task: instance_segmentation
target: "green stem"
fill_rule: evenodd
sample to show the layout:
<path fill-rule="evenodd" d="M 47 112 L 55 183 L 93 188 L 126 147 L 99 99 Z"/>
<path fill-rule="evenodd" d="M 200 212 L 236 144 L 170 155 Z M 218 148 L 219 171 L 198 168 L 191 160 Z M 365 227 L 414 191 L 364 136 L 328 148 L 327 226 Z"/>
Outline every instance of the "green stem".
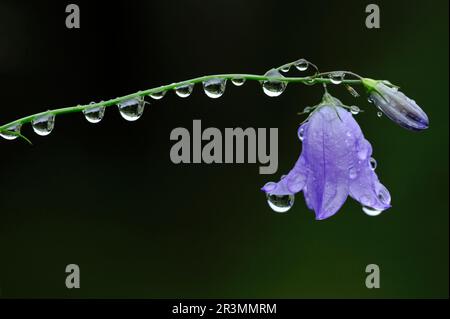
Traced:
<path fill-rule="evenodd" d="M 24 117 L 0 126 L 0 131 L 6 131 L 10 128 L 32 122 L 35 119 L 43 116 L 52 115 L 58 115 L 77 112 L 81 112 L 86 109 L 101 107 L 106 107 L 117 104 L 130 99 L 147 96 L 151 94 L 175 89 L 182 86 L 199 83 L 213 79 L 225 79 L 230 80 L 235 78 L 258 81 L 264 81 L 268 80 L 273 81 L 283 81 L 289 83 L 301 83 L 310 85 L 320 83 L 326 84 L 331 83 L 330 79 L 325 77 L 320 77 L 326 73 L 303 77 L 267 77 L 262 75 L 244 74 L 226 74 L 212 75 L 199 77 L 184 81 L 136 92 L 128 95 L 93 104 L 81 105 L 70 107 L 60 108 L 38 113 Z M 362 80 L 358 79 L 356 80 L 343 80 L 342 84 L 362 84 Z"/>

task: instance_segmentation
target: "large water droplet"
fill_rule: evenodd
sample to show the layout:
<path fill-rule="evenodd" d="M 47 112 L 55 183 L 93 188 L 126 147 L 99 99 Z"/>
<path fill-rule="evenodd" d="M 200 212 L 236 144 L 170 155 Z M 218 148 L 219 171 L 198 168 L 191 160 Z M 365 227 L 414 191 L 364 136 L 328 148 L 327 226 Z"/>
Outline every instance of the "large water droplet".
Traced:
<path fill-rule="evenodd" d="M 194 84 L 190 84 L 186 85 L 180 86 L 176 88 L 175 87 L 175 92 L 179 97 L 184 98 L 189 97 L 191 94 L 193 90 L 194 86 Z"/>
<path fill-rule="evenodd" d="M 265 94 L 271 97 L 276 97 L 282 94 L 284 91 L 287 85 L 287 83 L 283 81 L 266 80 L 262 82 L 262 84 L 263 90 Z M 278 70 L 274 69 L 272 69 L 265 74 L 266 77 L 272 77 L 281 78 L 283 77 Z"/>
<path fill-rule="evenodd" d="M 367 206 L 363 206 L 362 209 L 364 213 L 370 216 L 376 216 L 382 213 L 384 211 L 382 210 L 381 210 L 373 208 Z"/>
<path fill-rule="evenodd" d="M 341 72 L 334 72 L 330 74 L 329 75 L 329 76 L 331 83 L 338 85 L 341 84 L 345 76 L 345 73 Z"/>
<path fill-rule="evenodd" d="M 350 112 L 354 115 L 355 115 L 359 114 L 361 110 L 360 109 L 358 106 L 352 105 L 354 106 L 350 106 Z"/>
<path fill-rule="evenodd" d="M 7 130 L 0 132 L 0 136 L 7 140 L 13 140 L 17 138 L 19 136 L 22 124 L 18 124 L 17 125 L 11 126 L 5 129 Z"/>
<path fill-rule="evenodd" d="M 218 78 L 219 79 L 211 79 L 203 82 L 203 88 L 206 95 L 211 98 L 218 98 L 222 96 L 224 94 L 226 86 L 226 79 L 222 79 Z"/>
<path fill-rule="evenodd" d="M 34 119 L 31 124 L 33 129 L 35 133 L 41 136 L 45 136 L 50 134 L 54 128 L 55 116 L 51 114 L 49 115 L 44 115 L 40 117 Z"/>
<path fill-rule="evenodd" d="M 105 107 L 103 106 L 99 107 L 96 107 L 85 109 L 84 108 L 83 113 L 87 121 L 91 123 L 98 123 L 103 119 L 105 112 Z M 95 102 L 91 102 L 91 104 L 95 104 Z"/>
<path fill-rule="evenodd" d="M 246 79 L 244 78 L 234 78 L 230 81 L 236 86 L 241 86 L 245 83 Z"/>
<path fill-rule="evenodd" d="M 296 68 L 300 71 L 305 71 L 307 70 L 309 65 L 308 61 L 304 60 L 305 59 L 301 59 L 297 61 L 296 61 L 294 65 L 295 65 Z"/>
<path fill-rule="evenodd" d="M 294 203 L 295 197 L 295 196 L 291 194 L 285 195 L 277 195 L 267 194 L 267 201 L 269 205 L 272 210 L 278 213 L 284 213 L 291 209 Z"/>
<path fill-rule="evenodd" d="M 372 156 L 369 161 L 370 166 L 372 170 L 375 170 L 377 166 L 377 162 Z"/>
<path fill-rule="evenodd" d="M 156 100 L 162 99 L 165 95 L 167 91 L 162 91 L 158 92 L 152 93 L 151 92 L 150 97 Z"/>
<path fill-rule="evenodd" d="M 135 121 L 139 119 L 142 115 L 144 110 L 145 103 L 144 99 L 140 97 L 141 98 L 134 98 L 118 103 L 118 107 L 121 115 L 125 120 L 130 121 Z"/>
<path fill-rule="evenodd" d="M 352 168 L 349 169 L 349 178 L 351 179 L 355 179 L 357 176 L 357 171 L 356 169 L 352 167 Z"/>

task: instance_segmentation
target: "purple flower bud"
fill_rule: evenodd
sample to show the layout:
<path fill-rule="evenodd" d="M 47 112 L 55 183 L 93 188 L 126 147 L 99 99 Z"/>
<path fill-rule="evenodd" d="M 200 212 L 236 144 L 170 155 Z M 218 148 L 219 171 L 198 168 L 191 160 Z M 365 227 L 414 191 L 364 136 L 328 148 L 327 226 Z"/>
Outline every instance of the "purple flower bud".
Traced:
<path fill-rule="evenodd" d="M 429 121 L 425 112 L 419 107 L 415 101 L 409 98 L 396 87 L 389 86 L 382 82 L 378 81 L 368 80 L 369 84 L 365 83 L 369 89 L 370 95 L 369 99 L 389 118 L 404 128 L 417 131 L 426 129 L 429 125 Z"/>

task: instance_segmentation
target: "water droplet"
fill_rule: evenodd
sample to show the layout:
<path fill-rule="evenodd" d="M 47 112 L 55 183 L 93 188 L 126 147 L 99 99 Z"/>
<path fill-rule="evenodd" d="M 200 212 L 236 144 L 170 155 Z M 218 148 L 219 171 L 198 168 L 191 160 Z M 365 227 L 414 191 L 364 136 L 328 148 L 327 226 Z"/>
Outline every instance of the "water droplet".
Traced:
<path fill-rule="evenodd" d="M 236 86 L 241 86 L 245 83 L 246 79 L 244 78 L 234 78 L 230 81 Z"/>
<path fill-rule="evenodd" d="M 359 114 L 361 110 L 360 109 L 358 106 L 352 105 L 354 106 L 350 106 L 350 112 L 354 115 L 355 115 Z"/>
<path fill-rule="evenodd" d="M 308 61 L 304 60 L 305 59 L 301 59 L 299 60 L 294 64 L 296 68 L 300 71 L 302 71 L 302 72 L 307 70 L 309 65 Z"/>
<path fill-rule="evenodd" d="M 357 170 L 354 168 L 350 168 L 349 171 L 349 178 L 351 179 L 355 179 L 357 176 Z"/>
<path fill-rule="evenodd" d="M 18 125 L 11 126 L 5 129 L 7 130 L 0 132 L 0 136 L 7 140 L 13 140 L 17 138 L 20 133 L 21 127 L 22 125 L 20 124 L 16 124 Z"/>
<path fill-rule="evenodd" d="M 369 96 L 367 99 L 367 100 L 369 103 L 373 103 L 373 101 L 372 97 Z"/>
<path fill-rule="evenodd" d="M 179 97 L 184 98 L 189 97 L 191 94 L 193 90 L 194 86 L 194 84 L 190 84 L 186 85 L 180 86 L 176 88 L 175 87 L 175 92 Z"/>
<path fill-rule="evenodd" d="M 377 117 L 380 117 L 378 118 L 382 117 L 383 113 L 380 111 L 378 112 L 377 113 Z"/>
<path fill-rule="evenodd" d="M 271 97 L 276 97 L 282 94 L 287 86 L 286 82 L 280 81 L 267 80 L 262 82 L 263 90 L 265 94 Z M 272 69 L 265 74 L 266 77 L 271 77 L 282 78 L 283 76 L 276 69 Z"/>
<path fill-rule="evenodd" d="M 372 170 L 375 170 L 377 166 L 377 162 L 372 156 L 369 161 L 370 166 Z"/>
<path fill-rule="evenodd" d="M 87 121 L 91 123 L 98 123 L 103 119 L 105 112 L 105 107 L 103 106 L 101 107 L 96 107 L 85 109 L 84 108 L 83 113 Z M 95 102 L 91 102 L 90 104 L 95 104 Z"/>
<path fill-rule="evenodd" d="M 309 107 L 305 107 L 303 111 L 303 113 L 310 113 L 311 112 L 313 108 L 308 106 Z"/>
<path fill-rule="evenodd" d="M 135 121 L 139 119 L 142 115 L 144 110 L 145 103 L 146 103 L 143 98 L 131 98 L 133 99 L 126 100 L 122 102 L 117 105 L 119 109 L 121 115 L 125 120 L 130 121 Z"/>
<path fill-rule="evenodd" d="M 280 67 L 280 71 L 281 71 L 285 73 L 286 73 L 290 71 L 290 67 L 292 66 L 288 65 L 286 66 L 285 66 L 281 68 Z"/>
<path fill-rule="evenodd" d="M 156 100 L 162 99 L 165 95 L 167 91 L 162 91 L 158 92 L 152 93 L 151 92 L 150 97 Z"/>
<path fill-rule="evenodd" d="M 316 83 L 315 79 L 311 78 L 307 79 L 306 79 L 304 83 L 305 84 L 311 86 L 315 84 Z"/>
<path fill-rule="evenodd" d="M 294 203 L 295 198 L 294 195 L 290 194 L 286 195 L 279 195 L 267 194 L 267 201 L 269 205 L 272 210 L 278 213 L 284 213 L 291 209 Z"/>
<path fill-rule="evenodd" d="M 341 72 L 334 72 L 330 74 L 329 75 L 329 76 L 331 83 L 338 85 L 341 84 L 345 76 L 345 73 Z"/>
<path fill-rule="evenodd" d="M 203 82 L 203 88 L 206 95 L 211 98 L 218 98 L 222 96 L 225 91 L 226 85 L 226 79 L 221 79 L 217 78 L 219 79 L 214 79 L 208 80 Z"/>
<path fill-rule="evenodd" d="M 49 115 L 44 115 L 40 117 L 36 118 L 32 121 L 32 127 L 35 133 L 41 136 L 45 136 L 50 134 L 54 128 L 55 116 L 51 114 Z"/>
<path fill-rule="evenodd" d="M 298 136 L 301 142 L 302 141 L 304 140 L 304 136 L 305 132 L 304 127 L 300 127 L 300 129 L 298 131 Z"/>
<path fill-rule="evenodd" d="M 362 209 L 364 213 L 370 216 L 376 216 L 382 213 L 384 211 L 382 210 L 381 210 L 373 208 L 367 206 L 363 206 Z"/>

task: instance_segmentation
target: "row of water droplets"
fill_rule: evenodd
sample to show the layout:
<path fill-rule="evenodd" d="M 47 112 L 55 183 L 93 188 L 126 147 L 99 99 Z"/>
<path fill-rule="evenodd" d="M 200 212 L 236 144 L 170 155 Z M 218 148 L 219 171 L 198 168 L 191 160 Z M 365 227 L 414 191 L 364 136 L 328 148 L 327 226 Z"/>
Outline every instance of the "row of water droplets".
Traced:
<path fill-rule="evenodd" d="M 142 97 L 136 97 L 117 103 L 117 106 L 122 117 L 126 120 L 131 121 L 135 121 L 142 116 L 145 105 L 149 103 Z M 41 136 L 45 136 L 50 134 L 54 128 L 55 118 L 55 114 L 47 114 L 39 116 L 32 120 L 31 124 L 35 133 Z M 224 94 L 226 87 L 227 79 L 219 77 L 206 80 L 202 82 L 203 89 L 206 95 L 211 98 L 219 98 Z M 266 80 L 261 83 L 265 94 L 271 97 L 276 97 L 283 93 L 287 85 L 285 81 Z M 87 121 L 91 123 L 98 123 L 104 118 L 106 106 L 94 106 L 83 109 L 83 113 Z M 0 136 L 8 140 L 13 140 L 20 136 L 22 124 L 18 124 L 8 127 L 6 131 L 0 132 Z M 178 86 L 173 89 L 176 95 L 182 98 L 186 98 L 190 96 L 194 88 L 194 83 L 187 84 Z M 148 94 L 152 99 L 159 100 L 167 94 L 167 89 Z M 247 80 L 242 77 L 231 78 L 231 82 L 236 86 L 242 86 Z M 283 77 L 275 68 L 265 74 L 266 77 L 272 77 L 281 78 Z M 302 71 L 307 70 L 308 63 L 299 63 L 295 66 Z M 94 101 L 90 104 L 96 104 Z"/>

